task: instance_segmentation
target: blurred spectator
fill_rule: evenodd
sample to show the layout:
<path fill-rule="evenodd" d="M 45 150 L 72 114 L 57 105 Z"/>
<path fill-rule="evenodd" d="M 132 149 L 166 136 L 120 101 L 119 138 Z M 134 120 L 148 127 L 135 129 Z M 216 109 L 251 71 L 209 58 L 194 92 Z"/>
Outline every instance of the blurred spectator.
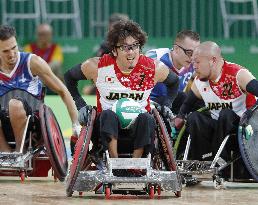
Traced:
<path fill-rule="evenodd" d="M 129 19 L 128 15 L 120 13 L 113 13 L 109 18 L 108 32 L 110 30 L 112 30 L 113 26 L 116 22 L 125 20 L 129 20 Z M 105 39 L 100 45 L 100 46 L 96 54 L 96 56 L 100 57 L 106 54 L 110 53 L 110 51 L 107 44 L 107 40 Z M 91 85 L 93 84 L 84 86 L 83 91 L 82 89 L 83 94 L 88 95 L 95 95 L 96 93 L 96 89 L 95 85 Z"/>
<path fill-rule="evenodd" d="M 63 81 L 62 65 L 63 63 L 63 55 L 61 47 L 57 44 L 52 42 L 53 32 L 52 33 L 52 28 L 49 24 L 43 23 L 37 27 L 36 36 L 36 42 L 31 43 L 27 45 L 25 45 L 24 50 L 26 52 L 30 52 L 35 54 L 39 56 L 45 60 L 48 63 L 55 75 Z"/>

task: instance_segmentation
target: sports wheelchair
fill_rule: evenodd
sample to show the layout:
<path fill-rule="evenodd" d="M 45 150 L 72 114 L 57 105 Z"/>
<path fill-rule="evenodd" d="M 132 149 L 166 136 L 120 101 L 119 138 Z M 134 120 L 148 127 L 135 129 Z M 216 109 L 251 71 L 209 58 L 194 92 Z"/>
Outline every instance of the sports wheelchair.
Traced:
<path fill-rule="evenodd" d="M 96 110 L 92 109 L 88 118 L 87 125 L 82 127 L 80 135 L 76 144 L 73 159 L 67 179 L 67 183 L 66 192 L 68 197 L 71 197 L 74 191 L 78 191 L 81 196 L 83 191 L 95 191 L 96 194 L 101 187 L 106 199 L 109 199 L 111 194 L 130 194 L 137 195 L 148 194 L 151 199 L 153 199 L 156 192 L 160 196 L 162 190 L 167 191 L 173 191 L 177 197 L 181 197 L 181 179 L 178 172 L 177 167 L 172 150 L 172 143 L 170 139 L 164 123 L 157 110 L 153 107 L 152 114 L 156 121 L 157 127 L 155 131 L 154 150 L 153 154 L 149 154 L 147 158 L 121 158 L 124 153 L 120 153 L 119 158 L 110 158 L 107 150 L 104 154 L 103 161 L 105 164 L 105 169 L 101 170 L 97 170 L 96 166 L 92 160 L 90 147 L 89 147 L 92 134 L 93 126 L 96 116 Z M 145 174 L 140 176 L 116 176 L 112 173 L 115 169 L 132 170 L 145 170 Z M 128 156 L 128 152 L 124 155 Z"/>
<path fill-rule="evenodd" d="M 61 130 L 54 114 L 50 108 L 43 103 L 44 97 L 43 95 L 39 100 L 26 91 L 15 89 L 0 97 L 1 111 L 2 115 L 1 118 L 3 131 L 6 139 L 11 148 L 15 149 L 15 142 L 8 116 L 6 111 L 8 111 L 8 104 L 11 98 L 15 98 L 26 99 L 32 111 L 27 117 L 26 126 L 23 134 L 21 147 L 19 152 L 0 152 L 0 176 L 20 176 L 21 182 L 24 182 L 26 176 L 35 177 L 47 177 L 52 166 L 52 174 L 54 175 L 55 181 L 58 179 L 63 182 L 67 174 L 68 164 L 66 150 Z M 5 121 L 5 126 L 3 122 L 3 121 Z"/>
<path fill-rule="evenodd" d="M 194 185 L 201 181 L 213 179 L 213 184 L 215 189 L 224 189 L 225 187 L 224 179 L 221 173 L 225 174 L 228 181 L 243 181 L 253 182 L 252 176 L 255 180 L 258 180 L 258 165 L 254 163 L 256 159 L 257 161 L 257 156 L 254 154 L 254 146 L 258 147 L 257 146 L 255 134 L 257 127 L 257 123 L 251 118 L 247 123 L 248 126 L 252 126 L 252 134 L 248 133 L 250 138 L 250 135 L 254 136 L 251 140 L 247 140 L 246 133 L 246 128 L 239 126 L 239 130 L 238 133 L 227 135 L 222 142 L 215 156 L 212 161 L 188 160 L 188 155 L 190 148 L 191 140 L 191 136 L 186 136 L 185 129 L 185 124 L 181 129 L 176 138 L 173 149 L 177 164 L 179 172 L 182 177 L 182 181 L 183 185 Z M 231 150 L 231 158 L 227 161 L 221 158 L 221 154 L 227 143 L 230 137 L 238 137 L 238 142 L 241 153 L 236 153 Z M 245 176 L 244 180 L 236 176 L 240 169 L 242 173 Z M 258 117 L 258 112 L 253 113 L 253 118 Z M 200 112 L 208 110 L 206 108 L 202 108 L 198 110 Z M 246 168 L 248 169 L 252 177 L 246 172 Z M 186 150 L 181 149 L 184 145 Z M 250 149 L 250 146 L 253 147 L 253 149 Z"/>

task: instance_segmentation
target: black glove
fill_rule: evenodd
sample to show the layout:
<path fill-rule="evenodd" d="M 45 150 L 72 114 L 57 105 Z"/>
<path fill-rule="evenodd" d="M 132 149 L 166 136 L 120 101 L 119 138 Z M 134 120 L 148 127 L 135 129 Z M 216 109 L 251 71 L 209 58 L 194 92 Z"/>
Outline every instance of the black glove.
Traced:
<path fill-rule="evenodd" d="M 87 105 L 83 107 L 79 110 L 78 116 L 78 120 L 79 122 L 82 126 L 87 124 L 90 111 L 92 110 L 92 106 L 91 105 Z"/>
<path fill-rule="evenodd" d="M 248 125 L 248 122 L 252 115 L 253 115 L 254 111 L 254 110 L 258 108 L 258 106 L 256 103 L 254 106 L 249 109 L 246 110 L 243 114 L 240 120 L 239 125 L 245 127 Z"/>

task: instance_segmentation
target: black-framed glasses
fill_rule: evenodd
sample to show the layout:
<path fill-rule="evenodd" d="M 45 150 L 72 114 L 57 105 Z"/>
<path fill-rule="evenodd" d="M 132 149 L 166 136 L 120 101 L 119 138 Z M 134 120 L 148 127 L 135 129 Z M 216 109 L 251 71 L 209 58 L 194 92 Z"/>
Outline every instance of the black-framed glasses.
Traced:
<path fill-rule="evenodd" d="M 115 47 L 118 48 L 122 51 L 129 52 L 131 49 L 133 51 L 140 48 L 140 44 L 138 43 L 134 43 L 136 44 L 129 45 L 123 44 L 125 45 L 119 45 Z"/>
<path fill-rule="evenodd" d="M 186 49 L 181 46 L 178 45 L 178 44 L 174 44 L 183 50 L 185 54 L 186 55 L 190 58 L 191 58 L 193 54 L 193 50 L 191 49 Z"/>

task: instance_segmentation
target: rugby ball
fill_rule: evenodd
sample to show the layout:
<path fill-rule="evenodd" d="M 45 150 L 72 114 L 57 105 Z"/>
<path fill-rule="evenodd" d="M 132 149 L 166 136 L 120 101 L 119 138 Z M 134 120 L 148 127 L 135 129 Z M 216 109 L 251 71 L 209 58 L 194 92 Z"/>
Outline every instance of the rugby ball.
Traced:
<path fill-rule="evenodd" d="M 118 117 L 121 124 L 122 129 L 126 129 L 130 127 L 130 126 L 134 121 L 140 113 L 142 113 L 146 112 L 145 109 L 142 109 L 141 105 L 137 102 L 130 98 L 121 98 L 114 103 L 112 107 L 112 111 L 116 113 Z"/>

